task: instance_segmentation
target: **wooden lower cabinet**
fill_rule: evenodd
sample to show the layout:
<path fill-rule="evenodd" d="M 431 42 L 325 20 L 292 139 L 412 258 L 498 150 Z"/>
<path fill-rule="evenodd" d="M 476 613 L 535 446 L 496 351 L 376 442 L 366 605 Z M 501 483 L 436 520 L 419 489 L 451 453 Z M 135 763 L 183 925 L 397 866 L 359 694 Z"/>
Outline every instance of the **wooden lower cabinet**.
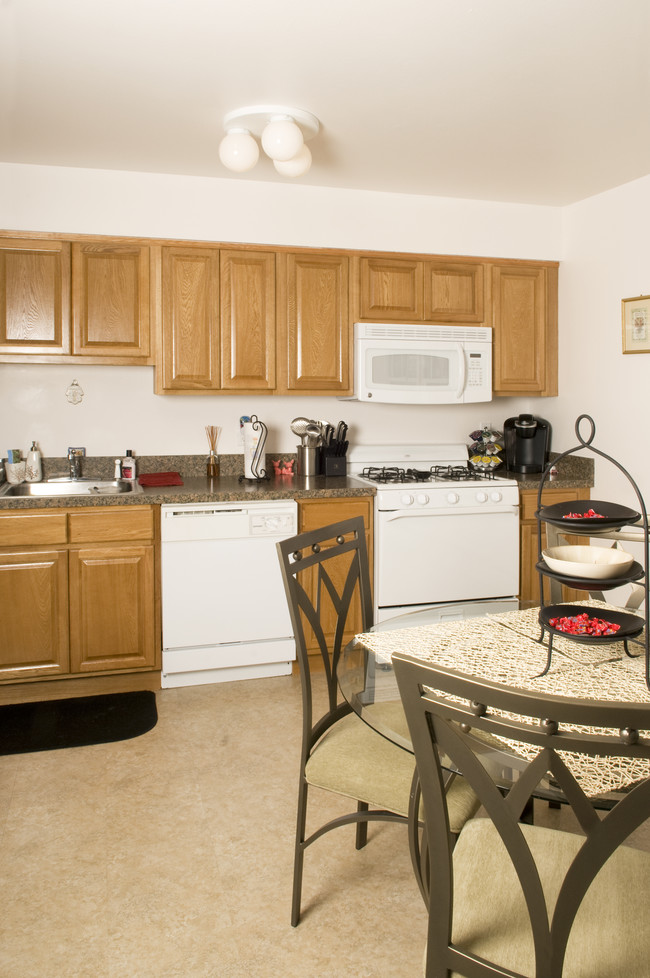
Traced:
<path fill-rule="evenodd" d="M 520 604 L 522 608 L 540 605 L 539 575 L 536 569 L 538 558 L 538 526 L 536 517 L 538 490 L 522 490 L 520 495 Z M 548 506 L 568 501 L 590 498 L 590 488 L 574 488 L 570 489 L 545 489 L 542 495 L 542 505 Z M 563 601 L 568 602 L 585 599 L 588 592 L 563 587 Z M 584 537 L 567 538 L 567 542 L 579 544 L 584 542 Z M 546 545 L 546 533 L 545 526 L 542 522 L 542 550 Z M 545 600 L 549 602 L 548 579 L 545 579 Z"/>
<path fill-rule="evenodd" d="M 69 669 L 68 590 L 68 553 L 64 550 L 35 549 L 28 552 L 0 553 L 0 607 L 2 611 L 2 621 L 0 647 L 0 679 L 19 680 L 27 675 L 45 677 L 67 674 Z"/>
<path fill-rule="evenodd" d="M 155 668 L 154 623 L 154 546 L 119 548 L 84 549 L 70 552 L 70 649 L 71 669 L 75 674 L 127 668 Z"/>
<path fill-rule="evenodd" d="M 299 500 L 299 532 L 305 532 L 358 516 L 363 516 L 366 529 L 366 541 L 369 559 L 370 571 L 372 576 L 373 556 L 372 546 L 373 534 L 373 497 L 332 497 L 324 499 Z M 324 624 L 325 636 L 331 641 L 334 636 L 335 611 L 325 598 L 321 619 Z M 351 640 L 354 635 L 361 630 L 361 610 L 358 604 L 352 608 L 352 617 L 344 636 L 344 644 Z M 337 588 L 341 588 L 350 559 L 349 555 L 344 555 L 341 559 L 338 575 L 332 568 L 332 577 Z M 307 631 L 308 650 L 310 654 L 320 654 L 316 641 L 311 642 Z M 313 588 L 317 583 L 314 574 Z M 332 622 L 328 629 L 328 619 Z"/>
<path fill-rule="evenodd" d="M 156 550 L 153 506 L 97 508 L 0 512 L 0 606 L 3 610 L 0 649 L 0 690 L 6 691 L 5 683 L 28 683 L 35 680 L 63 680 L 61 696 L 69 695 L 63 687 L 86 676 L 103 676 L 160 670 L 160 624 L 155 578 Z"/>

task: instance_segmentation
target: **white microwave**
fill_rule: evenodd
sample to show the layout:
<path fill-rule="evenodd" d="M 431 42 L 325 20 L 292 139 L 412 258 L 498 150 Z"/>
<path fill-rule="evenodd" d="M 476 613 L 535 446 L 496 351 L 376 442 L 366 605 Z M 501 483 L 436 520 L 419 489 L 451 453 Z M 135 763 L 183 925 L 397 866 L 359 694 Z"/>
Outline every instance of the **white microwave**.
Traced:
<path fill-rule="evenodd" d="M 354 327 L 354 394 L 350 399 L 371 402 L 401 404 L 454 404 L 491 401 L 492 397 L 492 330 L 488 327 L 474 327 L 406 324 L 356 323 Z"/>

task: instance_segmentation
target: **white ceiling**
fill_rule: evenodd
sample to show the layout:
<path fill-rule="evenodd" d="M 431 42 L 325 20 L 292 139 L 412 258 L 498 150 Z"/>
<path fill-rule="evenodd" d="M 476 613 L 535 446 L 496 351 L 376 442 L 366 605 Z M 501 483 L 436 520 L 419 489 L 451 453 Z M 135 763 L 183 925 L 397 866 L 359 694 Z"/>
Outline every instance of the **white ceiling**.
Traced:
<path fill-rule="evenodd" d="M 310 173 L 294 182 L 309 185 L 563 206 L 650 173 L 650 0 L 0 0 L 0 161 L 287 182 L 264 156 L 249 174 L 231 175 L 218 161 L 223 116 L 232 109 L 259 103 L 285 104 L 309 110 L 320 119 L 322 130 L 310 144 L 314 161 Z"/>

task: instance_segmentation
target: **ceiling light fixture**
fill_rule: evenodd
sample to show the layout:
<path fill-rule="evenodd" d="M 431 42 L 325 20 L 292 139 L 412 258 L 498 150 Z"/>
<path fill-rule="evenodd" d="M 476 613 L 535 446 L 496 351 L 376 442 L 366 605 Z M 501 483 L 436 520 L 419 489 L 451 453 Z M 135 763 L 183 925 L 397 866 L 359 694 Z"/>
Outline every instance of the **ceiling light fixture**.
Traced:
<path fill-rule="evenodd" d="M 302 176 L 311 168 L 312 156 L 305 142 L 317 134 L 320 127 L 318 119 L 307 111 L 282 106 L 259 105 L 246 107 L 229 113 L 224 117 L 224 127 L 226 133 L 219 146 L 220 160 L 225 167 L 235 172 L 246 172 L 255 166 L 259 158 L 259 147 L 254 137 L 261 139 L 262 147 L 267 156 L 273 160 L 276 171 L 283 176 L 294 177 Z"/>

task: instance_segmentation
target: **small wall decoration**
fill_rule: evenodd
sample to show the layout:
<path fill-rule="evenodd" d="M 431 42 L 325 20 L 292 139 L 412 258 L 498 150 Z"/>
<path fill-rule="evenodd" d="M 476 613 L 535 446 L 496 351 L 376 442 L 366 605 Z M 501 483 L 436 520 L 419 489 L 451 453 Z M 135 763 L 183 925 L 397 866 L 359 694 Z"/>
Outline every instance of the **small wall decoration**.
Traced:
<path fill-rule="evenodd" d="M 650 353 L 650 296 L 645 295 L 622 300 L 622 345 L 624 354 L 633 353 Z"/>

